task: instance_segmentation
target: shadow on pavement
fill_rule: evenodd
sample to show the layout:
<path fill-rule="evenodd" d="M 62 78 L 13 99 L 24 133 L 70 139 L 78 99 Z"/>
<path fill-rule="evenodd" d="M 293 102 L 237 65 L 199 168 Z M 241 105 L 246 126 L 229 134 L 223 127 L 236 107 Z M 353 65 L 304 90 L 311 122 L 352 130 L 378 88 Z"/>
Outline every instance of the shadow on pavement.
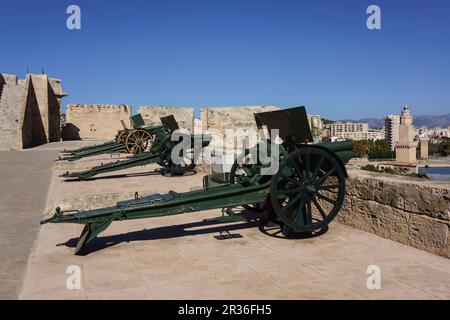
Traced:
<path fill-rule="evenodd" d="M 177 225 L 159 227 L 110 236 L 98 237 L 89 242 L 78 254 L 84 256 L 96 251 L 116 245 L 123 242 L 127 242 L 153 240 L 192 236 L 203 234 L 225 233 L 229 233 L 232 231 L 255 227 L 259 225 L 259 220 L 253 217 L 240 216 L 244 219 L 240 223 L 230 224 L 227 222 L 218 221 L 213 219 L 206 219 L 202 221 Z M 77 237 L 69 240 L 65 243 L 58 244 L 58 246 L 64 245 L 71 248 L 75 248 L 79 238 Z M 234 234 L 230 234 L 230 238 L 241 237 Z M 189 230 L 190 228 L 207 227 L 201 229 Z"/>
<path fill-rule="evenodd" d="M 218 240 L 223 240 L 243 237 L 237 233 L 230 233 L 233 231 L 257 227 L 263 234 L 277 238 L 286 239 L 282 233 L 281 228 L 279 224 L 270 222 L 265 225 L 260 224 L 259 214 L 249 211 L 243 210 L 235 215 L 240 220 L 232 221 L 222 221 L 220 217 L 204 219 L 202 221 L 168 226 L 159 227 L 110 236 L 98 237 L 89 242 L 78 254 L 84 256 L 96 251 L 110 247 L 124 242 L 143 241 L 165 239 L 192 236 L 204 234 L 216 234 L 214 237 Z M 328 225 L 326 227 L 316 232 L 301 233 L 297 233 L 289 240 L 314 238 L 328 232 Z M 64 245 L 71 248 L 75 248 L 79 239 L 78 237 L 71 239 L 64 243 L 58 244 L 58 246 Z M 229 222 L 240 222 L 231 224 Z"/>

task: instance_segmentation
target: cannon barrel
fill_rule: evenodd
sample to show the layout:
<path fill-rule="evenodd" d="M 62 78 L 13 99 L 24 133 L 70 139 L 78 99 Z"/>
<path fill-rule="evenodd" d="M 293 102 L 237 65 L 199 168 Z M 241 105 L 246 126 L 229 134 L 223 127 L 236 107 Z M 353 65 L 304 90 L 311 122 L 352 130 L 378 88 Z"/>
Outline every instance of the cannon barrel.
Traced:
<path fill-rule="evenodd" d="M 95 146 L 89 149 L 86 149 L 80 152 L 74 152 L 67 156 L 58 156 L 60 157 L 56 160 L 62 160 L 73 161 L 78 160 L 82 158 L 88 157 L 101 154 L 119 152 L 125 149 L 125 147 L 122 143 L 115 141 L 111 141 L 104 144 Z"/>
<path fill-rule="evenodd" d="M 74 154 L 81 153 L 88 150 L 107 146 L 116 142 L 115 140 L 113 140 L 97 145 L 92 145 L 81 147 L 77 149 L 65 149 L 60 152 L 64 154 L 69 154 L 73 155 Z"/>
<path fill-rule="evenodd" d="M 77 178 L 81 180 L 86 180 L 96 175 L 104 173 L 116 171 L 138 166 L 142 166 L 146 165 L 160 161 L 160 157 L 158 153 L 142 153 L 125 160 L 121 160 L 97 166 L 87 170 L 76 172 L 67 172 L 61 175 L 61 177 L 68 178 Z"/>
<path fill-rule="evenodd" d="M 331 151 L 335 152 L 346 151 L 351 151 L 353 147 L 352 141 L 348 140 L 349 141 L 330 142 L 321 143 L 318 145 L 325 147 Z"/>

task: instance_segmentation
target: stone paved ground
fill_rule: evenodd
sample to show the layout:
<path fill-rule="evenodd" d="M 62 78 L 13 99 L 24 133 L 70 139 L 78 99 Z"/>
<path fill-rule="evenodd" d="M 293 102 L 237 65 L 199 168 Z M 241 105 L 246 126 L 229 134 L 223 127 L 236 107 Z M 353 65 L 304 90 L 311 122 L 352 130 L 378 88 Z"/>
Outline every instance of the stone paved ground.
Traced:
<path fill-rule="evenodd" d="M 0 152 L 0 251 L 0 299 L 13 299 L 18 297 L 30 253 L 40 228 L 38 224 L 45 206 L 51 175 L 51 168 L 57 152 L 52 151 L 34 152 Z"/>
<path fill-rule="evenodd" d="M 286 240 L 262 233 L 253 222 L 239 222 L 223 224 L 201 220 L 220 215 L 220 210 L 211 210 L 203 212 L 141 220 L 116 222 L 89 245 L 85 256 L 74 256 L 72 250 L 81 231 L 81 226 L 66 224 L 48 224 L 42 227 L 30 262 L 21 299 L 117 299 L 317 299 L 321 298 L 332 299 L 450 299 L 450 260 L 333 222 L 328 232 L 313 239 Z M 201 185 L 201 174 L 179 178 L 163 177 L 154 173 L 156 166 L 129 169 L 112 178 L 101 176 L 95 180 L 83 182 L 64 182 L 58 176 L 59 172 L 54 172 L 50 189 L 48 207 L 55 205 L 64 198 L 100 194 L 136 191 L 151 191 L 166 192 L 171 189 L 186 191 Z M 81 267 L 82 282 L 80 291 L 66 289 L 67 269 L 71 264 Z M 366 284 L 368 275 L 366 271 L 369 264 L 381 267 L 381 290 L 368 290 Z M 225 240 L 213 238 L 225 230 L 243 237 Z"/>

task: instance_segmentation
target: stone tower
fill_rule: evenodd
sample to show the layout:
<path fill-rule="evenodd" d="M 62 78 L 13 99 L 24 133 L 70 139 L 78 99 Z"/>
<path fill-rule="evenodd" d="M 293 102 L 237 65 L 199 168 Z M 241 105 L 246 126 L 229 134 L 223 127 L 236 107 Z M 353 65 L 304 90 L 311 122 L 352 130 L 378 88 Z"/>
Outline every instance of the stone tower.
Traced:
<path fill-rule="evenodd" d="M 427 159 L 429 156 L 429 142 L 428 138 L 422 138 L 419 140 L 420 152 L 420 158 L 423 159 Z"/>
<path fill-rule="evenodd" d="M 405 106 L 400 117 L 399 133 L 399 137 L 398 142 L 395 149 L 396 155 L 396 162 L 408 164 L 414 164 L 416 161 L 416 149 L 417 147 L 414 141 L 414 128 L 412 122 L 412 117 L 409 110 L 408 106 Z"/>
<path fill-rule="evenodd" d="M 19 80 L 16 75 L 0 74 L 0 151 L 19 150 L 40 145 L 49 142 L 60 141 L 60 110 L 61 98 L 68 95 L 61 90 L 61 80 L 50 78 L 46 75 L 27 74 L 26 78 Z"/>

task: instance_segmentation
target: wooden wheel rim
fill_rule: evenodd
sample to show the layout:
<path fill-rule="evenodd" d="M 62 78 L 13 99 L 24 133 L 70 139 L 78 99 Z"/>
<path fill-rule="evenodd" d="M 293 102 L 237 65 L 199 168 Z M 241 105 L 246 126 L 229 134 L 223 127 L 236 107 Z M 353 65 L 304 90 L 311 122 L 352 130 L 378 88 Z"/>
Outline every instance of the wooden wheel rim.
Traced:
<path fill-rule="evenodd" d="M 149 151 L 154 141 L 154 136 L 148 132 L 144 130 L 136 130 L 129 133 L 126 139 L 126 148 L 128 152 L 134 154 L 138 154 Z"/>

